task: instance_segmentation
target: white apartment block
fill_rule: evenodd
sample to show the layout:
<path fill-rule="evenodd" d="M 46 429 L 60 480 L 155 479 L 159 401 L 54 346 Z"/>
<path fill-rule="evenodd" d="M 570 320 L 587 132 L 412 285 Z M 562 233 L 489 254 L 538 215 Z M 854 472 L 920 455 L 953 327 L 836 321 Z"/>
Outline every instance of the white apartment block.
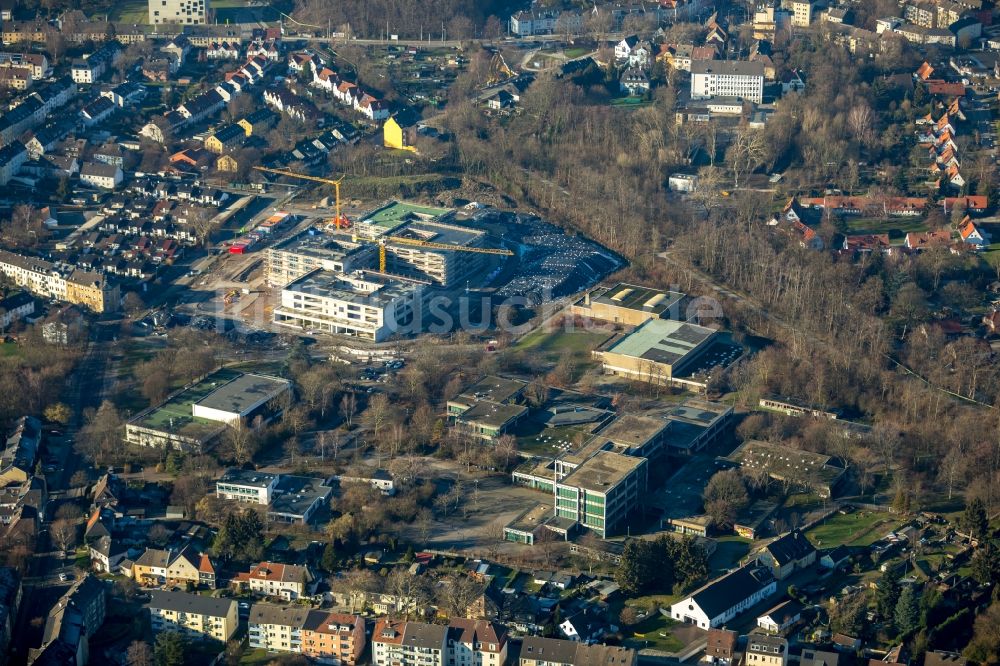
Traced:
<path fill-rule="evenodd" d="M 387 619 L 382 619 L 377 622 L 372 635 L 372 661 L 375 666 L 446 666 L 448 627 L 417 622 L 400 622 Z"/>
<path fill-rule="evenodd" d="M 318 270 L 290 283 L 282 289 L 279 306 L 274 311 L 274 323 L 319 332 L 351 336 L 380 343 L 398 332 L 405 332 L 418 325 L 423 313 L 424 285 L 402 279 L 391 279 L 378 274 L 358 271 L 349 275 Z"/>
<path fill-rule="evenodd" d="M 812 24 L 813 4 L 811 0 L 793 0 L 791 4 L 792 15 L 791 16 L 791 25 L 795 27 L 808 27 Z"/>
<path fill-rule="evenodd" d="M 56 266 L 46 261 L 32 257 L 19 255 L 4 251 L 0 251 L 0 271 L 17 285 L 25 288 L 35 295 L 65 301 L 67 294 L 67 282 L 63 275 L 57 270 Z"/>
<path fill-rule="evenodd" d="M 691 62 L 691 99 L 707 99 L 717 97 L 730 97 L 743 99 L 758 103 L 762 102 L 764 78 L 764 64 L 759 62 L 704 60 Z"/>
<path fill-rule="evenodd" d="M 216 483 L 216 496 L 223 499 L 266 506 L 270 504 L 278 481 L 278 475 L 250 470 L 231 469 L 226 471 Z"/>
<path fill-rule="evenodd" d="M 153 25 L 166 24 L 204 24 L 208 23 L 209 0 L 148 0 L 148 22 Z"/>
<path fill-rule="evenodd" d="M 301 630 L 305 623 L 309 612 L 309 606 L 281 606 L 272 604 L 258 603 L 251 607 L 248 623 L 248 630 L 250 647 L 276 652 L 286 652 L 301 653 L 302 647 Z"/>
<path fill-rule="evenodd" d="M 236 632 L 238 624 L 236 599 L 225 599 L 181 592 L 154 590 L 150 592 L 151 600 L 144 605 L 150 610 L 152 628 L 154 634 L 164 631 L 177 631 L 193 639 L 210 638 L 224 643 Z"/>

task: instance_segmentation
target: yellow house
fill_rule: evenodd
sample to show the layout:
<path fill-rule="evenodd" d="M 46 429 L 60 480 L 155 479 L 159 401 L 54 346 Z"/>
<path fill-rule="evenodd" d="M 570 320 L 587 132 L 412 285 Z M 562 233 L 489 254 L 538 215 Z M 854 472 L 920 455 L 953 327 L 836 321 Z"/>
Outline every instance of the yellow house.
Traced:
<path fill-rule="evenodd" d="M 223 172 L 234 172 L 238 171 L 239 165 L 237 160 L 232 155 L 223 155 L 217 159 L 216 166 L 217 170 Z"/>
<path fill-rule="evenodd" d="M 251 137 L 255 131 L 258 135 L 275 123 L 277 117 L 275 113 L 269 109 L 264 108 L 253 112 L 236 123 L 243 129 L 246 136 Z"/>
<path fill-rule="evenodd" d="M 383 127 L 384 142 L 384 146 L 388 148 L 416 152 L 414 147 L 405 145 L 403 131 L 394 118 L 390 117 L 385 123 Z"/>

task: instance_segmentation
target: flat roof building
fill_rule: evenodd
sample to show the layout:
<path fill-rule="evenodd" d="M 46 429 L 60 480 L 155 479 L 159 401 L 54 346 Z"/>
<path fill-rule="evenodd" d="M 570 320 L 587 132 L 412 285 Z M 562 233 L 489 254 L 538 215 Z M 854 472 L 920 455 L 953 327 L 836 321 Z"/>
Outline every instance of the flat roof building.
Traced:
<path fill-rule="evenodd" d="M 657 319 L 650 319 L 631 332 L 612 341 L 605 347 L 594 352 L 595 356 L 600 359 L 605 373 L 654 384 L 691 383 L 687 380 L 681 381 L 676 377 L 688 364 L 692 364 L 709 345 L 718 332 L 708 328 L 685 322 Z"/>
<path fill-rule="evenodd" d="M 445 208 L 439 208 L 398 201 L 391 201 L 365 215 L 355 223 L 355 231 L 363 238 L 374 239 L 382 235 L 390 233 L 409 222 L 425 221 L 445 221 L 453 217 L 455 211 Z"/>
<path fill-rule="evenodd" d="M 341 273 L 351 273 L 356 270 L 369 268 L 375 265 L 377 248 L 371 244 L 353 243 L 348 236 L 335 235 L 311 229 L 276 244 L 268 249 L 266 256 L 266 280 L 271 287 L 283 287 L 293 281 L 317 269 Z"/>
<path fill-rule="evenodd" d="M 640 495 L 646 490 L 648 467 L 647 460 L 601 450 L 556 484 L 555 513 L 559 517 L 575 521 L 592 530 L 603 538 L 619 533 L 624 526 L 628 514 L 637 506 Z"/>
<path fill-rule="evenodd" d="M 282 289 L 280 303 L 273 315 L 275 323 L 307 330 L 355 337 L 380 343 L 394 335 L 418 332 L 421 324 L 425 293 L 422 283 L 362 271 L 346 274 L 318 269 L 291 282 Z"/>
<path fill-rule="evenodd" d="M 729 456 L 729 460 L 747 469 L 763 471 L 771 478 L 794 487 L 807 487 L 826 499 L 832 497 L 847 471 L 834 457 L 761 441 L 752 440 L 744 443 Z"/>
<path fill-rule="evenodd" d="M 223 499 L 263 505 L 267 505 L 271 502 L 278 480 L 278 475 L 252 470 L 229 469 L 216 481 L 216 496 Z"/>
<path fill-rule="evenodd" d="M 623 283 L 608 287 L 599 287 L 589 292 L 570 309 L 573 314 L 609 322 L 637 326 L 651 319 L 667 319 L 682 320 L 686 318 L 682 308 L 686 297 L 682 293 Z"/>
<path fill-rule="evenodd" d="M 671 453 L 689 454 L 699 451 L 716 440 L 725 429 L 733 412 L 732 407 L 722 403 L 695 398 L 690 398 L 672 409 L 667 416 L 667 429 L 664 439 Z"/>
<path fill-rule="evenodd" d="M 226 426 L 239 421 L 250 424 L 258 414 L 266 423 L 281 415 L 282 407 L 279 398 L 290 393 L 291 384 L 288 380 L 257 374 L 246 374 L 227 368 L 223 368 L 197 382 L 177 391 L 160 404 L 140 412 L 126 423 L 126 441 L 140 446 L 163 447 L 169 444 L 185 451 L 201 451 L 225 430 Z"/>

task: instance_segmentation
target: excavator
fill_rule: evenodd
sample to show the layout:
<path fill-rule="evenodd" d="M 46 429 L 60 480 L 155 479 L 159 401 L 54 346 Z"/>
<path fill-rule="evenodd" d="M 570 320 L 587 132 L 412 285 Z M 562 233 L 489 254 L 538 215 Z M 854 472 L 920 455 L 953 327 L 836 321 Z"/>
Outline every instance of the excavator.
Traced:
<path fill-rule="evenodd" d="M 513 256 L 513 252 L 505 248 L 491 248 L 465 247 L 397 236 L 381 236 L 376 241 L 379 247 L 379 273 L 385 273 L 387 261 L 386 256 L 386 245 L 401 245 L 422 247 L 428 249 L 433 249 L 505 256 Z M 353 230 L 353 226 L 347 218 L 341 214 L 340 189 L 344 176 L 339 179 L 331 179 L 303 174 L 286 169 L 277 169 L 258 166 L 254 166 L 256 170 L 277 175 L 335 186 L 336 206 L 336 216 L 335 221 L 337 229 L 351 227 L 352 231 L 352 242 L 363 242 Z"/>
<path fill-rule="evenodd" d="M 490 65 L 488 82 L 488 86 L 494 85 L 515 77 L 516 73 L 508 66 L 501 52 L 498 49 L 494 54 L 491 60 Z"/>

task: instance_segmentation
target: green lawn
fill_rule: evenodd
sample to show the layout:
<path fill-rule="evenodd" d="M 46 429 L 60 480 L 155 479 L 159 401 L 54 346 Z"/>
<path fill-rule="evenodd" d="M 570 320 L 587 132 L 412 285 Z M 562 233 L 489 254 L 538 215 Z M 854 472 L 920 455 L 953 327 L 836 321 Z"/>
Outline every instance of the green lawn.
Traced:
<path fill-rule="evenodd" d="M 579 47 L 575 48 L 565 49 L 563 53 L 567 58 L 572 59 L 578 58 L 588 53 L 588 49 Z"/>
<path fill-rule="evenodd" d="M 901 521 L 888 514 L 864 511 L 845 514 L 835 514 L 804 534 L 818 547 L 832 548 L 838 545 L 867 546 L 880 538 L 900 525 Z"/>
<path fill-rule="evenodd" d="M 682 642 L 672 635 L 670 629 L 678 623 L 655 611 L 652 615 L 634 627 L 633 636 L 624 641 L 625 645 L 638 649 L 649 648 L 669 652 L 677 652 L 684 647 Z"/>
<path fill-rule="evenodd" d="M 252 650 L 249 650 L 243 654 L 239 662 L 241 666 L 262 666 L 269 663 L 274 659 L 274 655 L 263 649 L 256 649 Z"/>
<path fill-rule="evenodd" d="M 145 24 L 148 20 L 148 4 L 143 0 L 125 0 L 115 4 L 109 14 L 109 20 L 116 22 L 123 22 L 129 24 Z"/>
<path fill-rule="evenodd" d="M 712 555 L 709 560 L 709 567 L 711 572 L 723 572 L 733 567 L 744 557 L 750 552 L 751 540 L 736 536 L 725 536 L 717 539 L 717 549 Z"/>
<path fill-rule="evenodd" d="M 4 343 L 0 345 L 0 357 L 4 358 L 21 356 L 22 352 L 20 346 L 15 343 Z"/>
<path fill-rule="evenodd" d="M 577 354 L 588 354 L 604 341 L 610 337 L 611 333 L 604 331 L 566 330 L 561 327 L 553 329 L 543 326 L 529 333 L 520 339 L 514 349 L 532 350 L 550 354 L 554 353 L 556 357 L 567 350 Z"/>
<path fill-rule="evenodd" d="M 630 96 L 630 97 L 615 98 L 610 101 L 611 106 L 616 107 L 626 107 L 635 108 L 652 104 L 652 101 L 641 97 Z"/>
<path fill-rule="evenodd" d="M 877 219 L 861 217 L 850 217 L 846 219 L 847 232 L 854 235 L 873 234 L 889 234 L 892 241 L 901 243 L 908 232 L 922 232 L 927 230 L 924 220 L 919 217 L 896 217 L 881 219 Z"/>

